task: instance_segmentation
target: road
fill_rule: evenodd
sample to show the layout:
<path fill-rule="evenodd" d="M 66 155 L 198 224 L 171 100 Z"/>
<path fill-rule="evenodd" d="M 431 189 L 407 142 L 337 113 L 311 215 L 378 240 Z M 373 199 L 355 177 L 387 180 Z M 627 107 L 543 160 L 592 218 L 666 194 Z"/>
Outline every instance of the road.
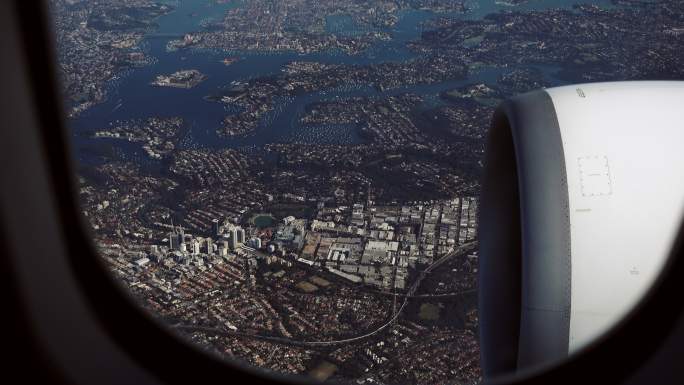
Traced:
<path fill-rule="evenodd" d="M 395 312 L 390 319 L 372 331 L 358 336 L 344 339 L 324 341 L 303 341 L 279 337 L 242 333 L 234 331 L 229 331 L 217 328 L 191 325 L 176 325 L 172 328 L 188 332 L 202 332 L 210 334 L 233 337 L 260 339 L 283 344 L 306 347 L 319 347 L 340 345 L 360 341 L 376 335 L 380 333 L 392 325 L 399 317 L 407 305 L 410 298 L 423 297 L 414 295 L 424 279 L 434 270 L 449 260 L 464 253 L 471 251 L 478 246 L 476 240 L 460 247 L 445 255 L 421 272 L 419 276 L 404 296 L 404 299 L 400 307 Z"/>

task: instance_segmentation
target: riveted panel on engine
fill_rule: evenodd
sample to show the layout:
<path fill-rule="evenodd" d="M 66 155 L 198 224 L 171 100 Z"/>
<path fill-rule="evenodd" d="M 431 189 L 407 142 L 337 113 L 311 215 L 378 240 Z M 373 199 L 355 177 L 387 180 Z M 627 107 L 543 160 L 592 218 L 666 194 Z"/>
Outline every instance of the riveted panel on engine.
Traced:
<path fill-rule="evenodd" d="M 582 196 L 586 197 L 607 196 L 612 194 L 613 189 L 608 158 L 605 156 L 587 156 L 578 158 L 578 162 L 581 190 Z"/>

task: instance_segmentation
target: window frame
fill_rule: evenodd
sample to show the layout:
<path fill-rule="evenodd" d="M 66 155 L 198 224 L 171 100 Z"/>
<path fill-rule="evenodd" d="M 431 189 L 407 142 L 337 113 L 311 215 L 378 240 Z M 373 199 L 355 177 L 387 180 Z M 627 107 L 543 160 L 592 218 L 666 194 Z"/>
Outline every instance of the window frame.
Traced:
<path fill-rule="evenodd" d="M 170 384 L 203 383 L 223 378 L 229 381 L 247 381 L 254 384 L 290 384 L 318 382 L 303 376 L 287 375 L 269 372 L 235 361 L 229 361 L 203 351 L 178 337 L 132 301 L 131 297 L 107 270 L 99 257 L 80 213 L 74 161 L 71 156 L 68 130 L 58 87 L 55 48 L 52 38 L 47 2 L 14 0 L 14 4 L 30 78 L 34 108 L 37 112 L 42 150 L 47 158 L 53 191 L 49 191 L 56 199 L 70 266 L 89 307 L 106 333 L 131 357 L 163 382 Z M 588 379 L 605 384 L 619 383 L 628 378 L 654 354 L 676 325 L 684 307 L 684 296 L 671 294 L 684 292 L 684 265 L 684 228 L 681 229 L 673 251 L 660 278 L 632 312 L 607 334 L 565 361 L 551 366 L 515 373 L 482 382 L 489 384 L 575 384 Z"/>

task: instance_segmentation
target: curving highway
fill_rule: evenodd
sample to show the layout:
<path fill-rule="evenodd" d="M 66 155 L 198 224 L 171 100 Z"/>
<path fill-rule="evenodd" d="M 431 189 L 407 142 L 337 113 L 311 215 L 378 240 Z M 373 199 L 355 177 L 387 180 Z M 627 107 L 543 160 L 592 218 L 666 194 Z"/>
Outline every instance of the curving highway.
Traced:
<path fill-rule="evenodd" d="M 466 293 L 449 293 L 441 295 L 424 295 L 416 296 L 414 295 L 424 279 L 429 273 L 443 264 L 447 261 L 466 252 L 473 250 L 477 246 L 478 242 L 474 241 L 457 248 L 433 263 L 422 272 L 405 295 L 402 295 L 404 299 L 401 305 L 394 313 L 390 319 L 374 330 L 358 336 L 344 339 L 323 341 L 303 341 L 280 337 L 251 334 L 225 330 L 216 328 L 191 325 L 173 325 L 174 329 L 190 332 L 202 332 L 216 335 L 257 339 L 295 346 L 312 347 L 331 346 L 355 342 L 369 338 L 383 331 L 394 323 L 401 314 L 407 305 L 410 298 L 423 297 L 457 295 Z"/>

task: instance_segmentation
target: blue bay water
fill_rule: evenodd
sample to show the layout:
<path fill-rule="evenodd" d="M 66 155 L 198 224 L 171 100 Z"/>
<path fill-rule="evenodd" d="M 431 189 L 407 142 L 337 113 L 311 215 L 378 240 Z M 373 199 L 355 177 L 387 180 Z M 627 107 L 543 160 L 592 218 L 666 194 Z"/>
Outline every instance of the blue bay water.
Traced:
<path fill-rule="evenodd" d="M 360 55 L 349 55 L 339 52 L 327 52 L 303 55 L 291 52 L 228 52 L 201 50 L 166 51 L 167 42 L 188 32 L 201 31 L 203 22 L 220 19 L 226 10 L 240 6 L 240 2 L 215 3 L 209 0 L 187 0 L 169 3 L 176 7 L 175 11 L 156 20 L 159 28 L 144 40 L 144 50 L 156 59 L 153 64 L 130 70 L 110 82 L 106 101 L 91 108 L 70 121 L 74 140 L 76 155 L 83 163 L 93 160 L 91 153 L 82 150 L 92 147 L 117 146 L 115 153 L 124 157 L 141 159 L 140 146 L 117 140 L 91 139 L 89 133 L 115 125 L 117 121 L 158 116 L 163 117 L 182 116 L 187 124 L 187 134 L 180 146 L 187 148 L 230 148 L 253 147 L 275 142 L 327 143 L 353 144 L 363 141 L 353 125 L 324 126 L 302 126 L 297 122 L 307 104 L 319 101 L 360 96 L 375 97 L 411 92 L 430 97 L 443 91 L 474 82 L 493 82 L 502 73 L 502 69 L 486 69 L 470 74 L 467 79 L 449 81 L 437 84 L 408 86 L 382 92 L 370 86 L 319 92 L 277 102 L 275 109 L 264 118 L 256 132 L 244 137 L 220 138 L 214 133 L 222 119 L 231 112 L 223 104 L 204 100 L 205 96 L 216 94 L 233 82 L 277 73 L 288 63 L 296 60 L 315 61 L 337 64 L 366 64 L 408 60 L 417 56 L 406 48 L 406 42 L 419 38 L 422 23 L 434 17 L 451 17 L 480 18 L 490 13 L 505 10 L 529 10 L 560 7 L 568 8 L 576 1 L 558 0 L 531 0 L 526 4 L 516 7 L 497 4 L 494 0 L 469 2 L 470 11 L 463 15 L 437 14 L 425 10 L 403 11 L 396 26 L 387 31 L 393 36 L 390 42 L 378 44 Z M 153 87 L 148 84 L 159 74 L 169 74 L 184 69 L 196 69 L 207 75 L 208 79 L 191 89 Z M 332 16 L 327 19 L 329 32 L 341 35 L 351 35 L 368 32 L 358 28 L 350 18 L 343 16 Z M 539 66 L 553 83 L 558 83 L 553 77 L 556 67 Z M 221 63 L 225 57 L 242 57 L 240 61 L 228 66 Z M 607 6 L 611 3 L 606 0 L 594 3 Z"/>

